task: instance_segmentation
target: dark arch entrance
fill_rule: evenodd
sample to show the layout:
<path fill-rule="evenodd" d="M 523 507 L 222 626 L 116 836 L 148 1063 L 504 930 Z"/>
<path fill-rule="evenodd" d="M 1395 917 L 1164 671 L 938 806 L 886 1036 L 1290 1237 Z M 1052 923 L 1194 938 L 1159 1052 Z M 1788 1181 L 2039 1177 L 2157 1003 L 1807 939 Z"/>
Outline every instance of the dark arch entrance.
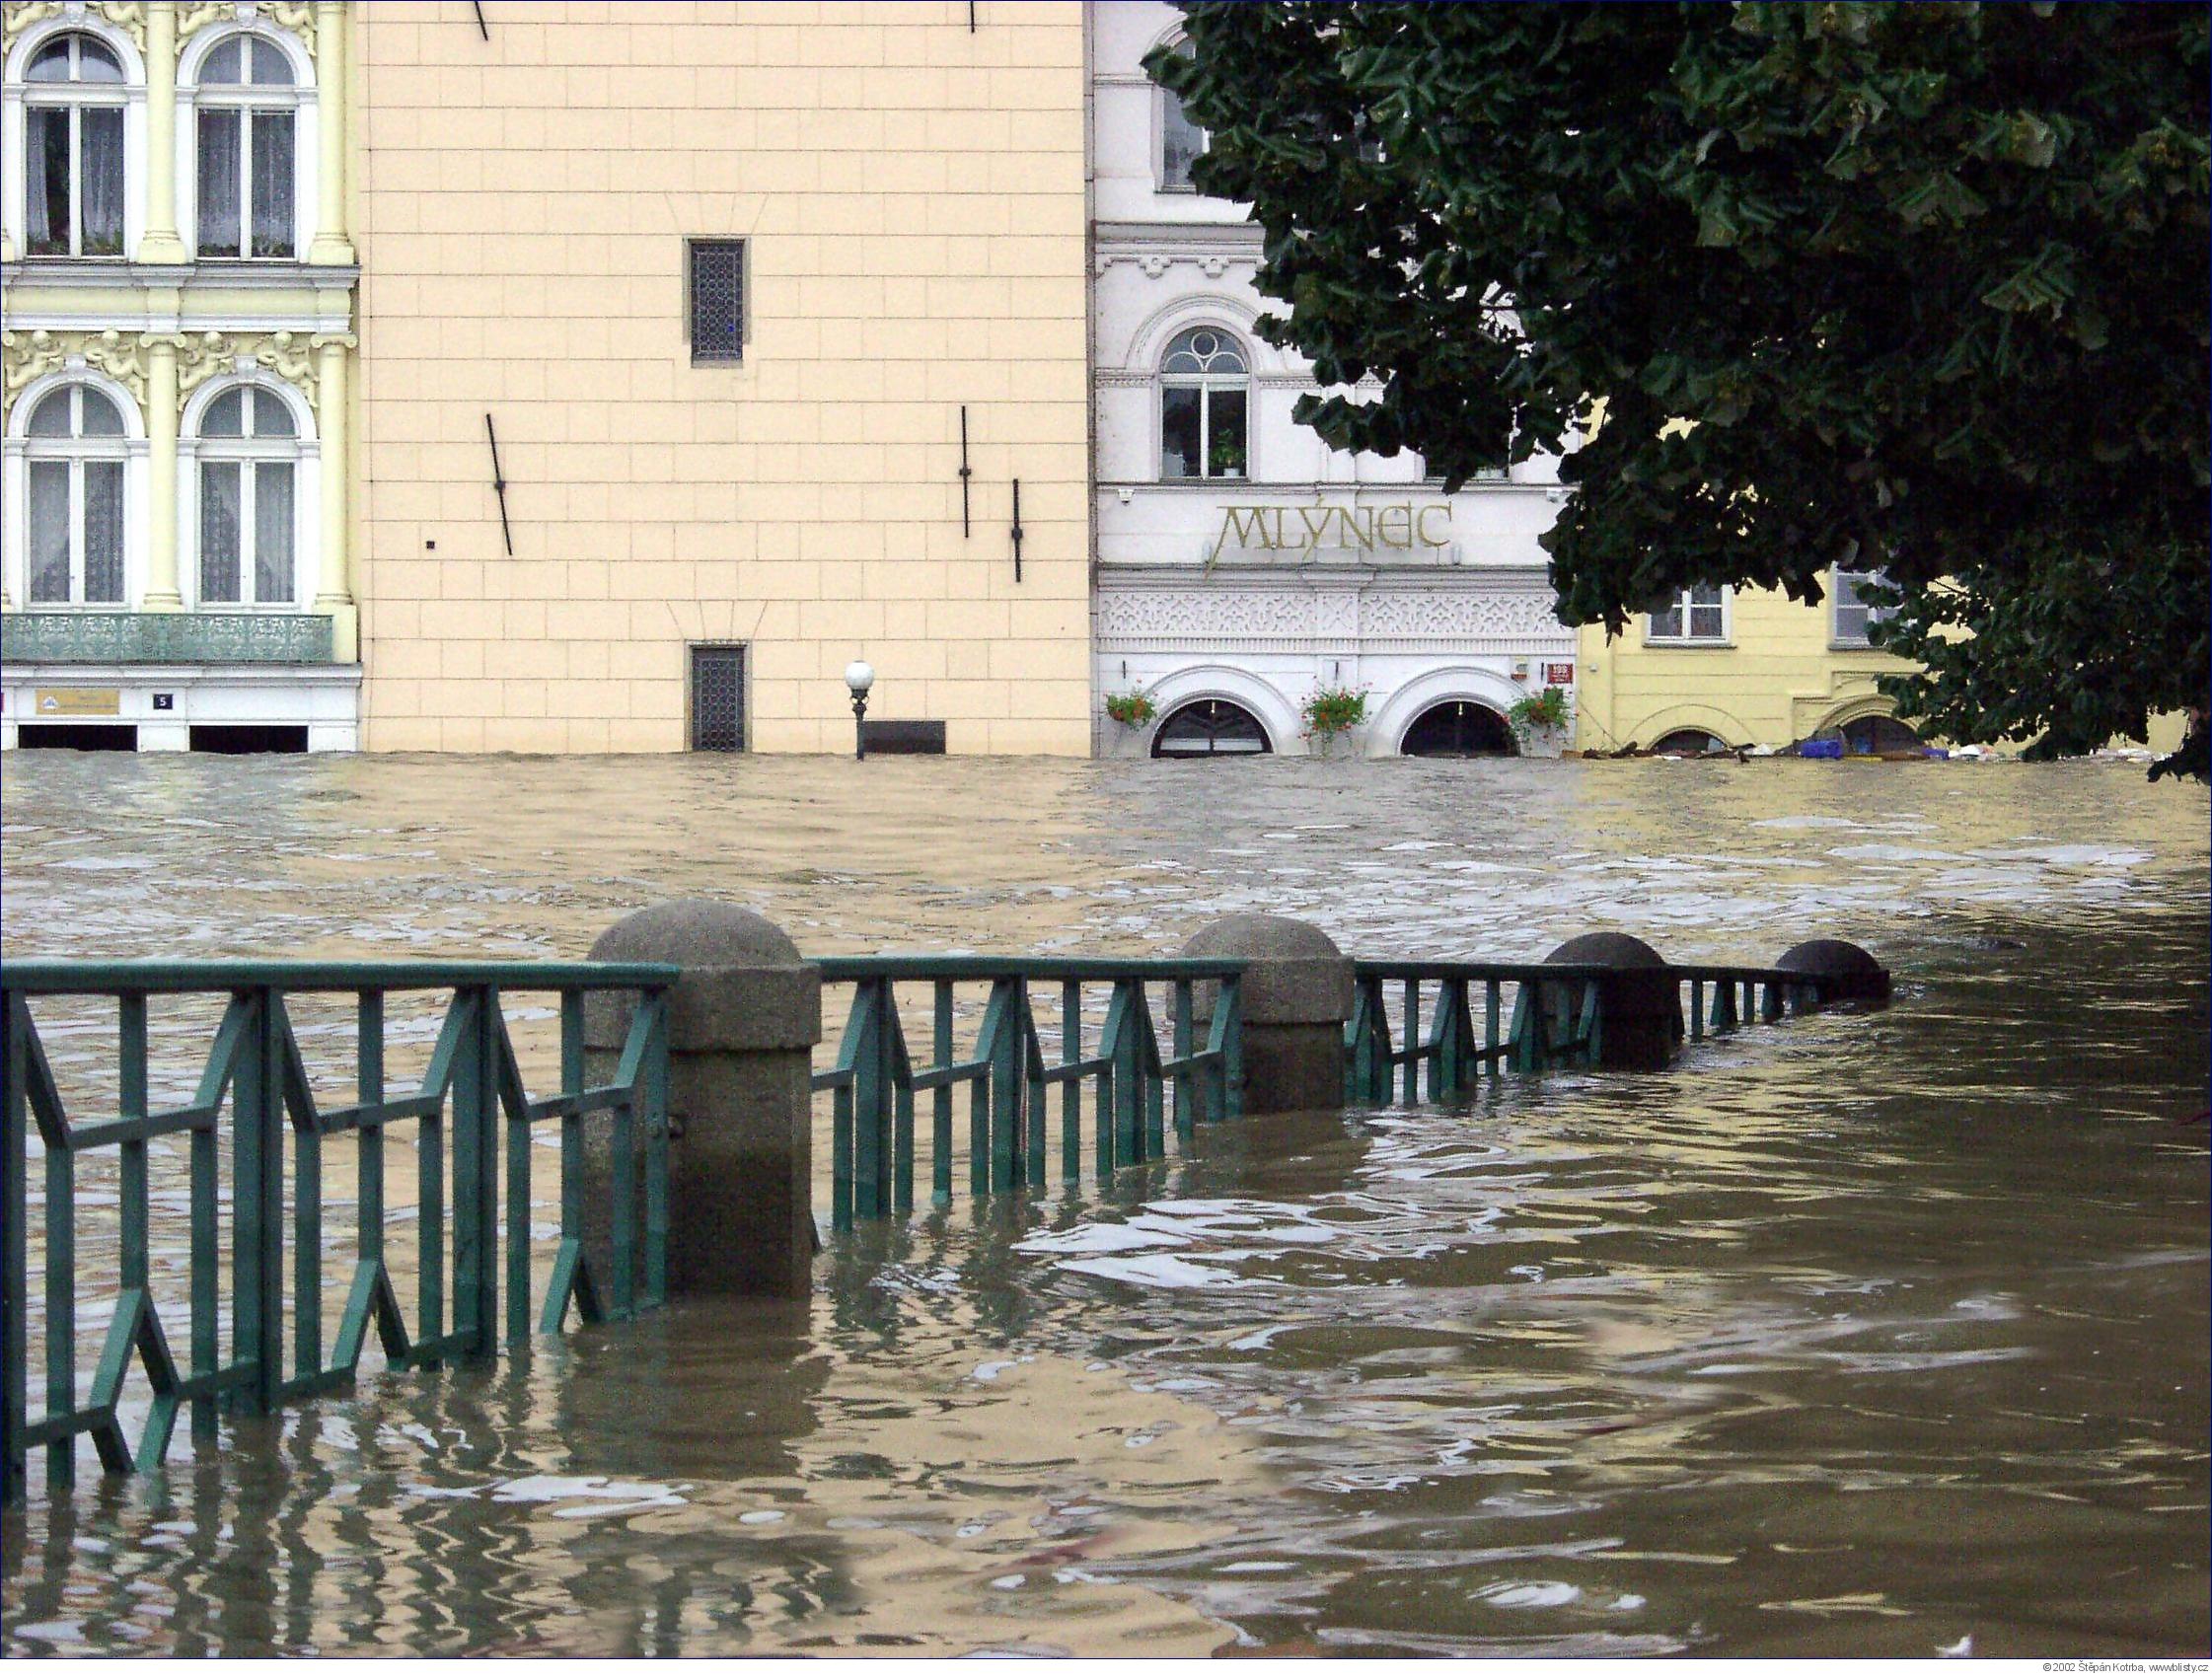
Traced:
<path fill-rule="evenodd" d="M 1518 755 L 1517 745 L 1505 718 L 1493 708 L 1471 700 L 1458 699 L 1441 702 L 1421 713 L 1406 732 L 1401 747 L 1402 754 L 1411 756 L 1460 758 Z"/>
<path fill-rule="evenodd" d="M 1877 714 L 1860 717 L 1844 724 L 1836 732 L 1842 740 L 1846 754 L 1854 756 L 1897 753 L 1918 754 L 1924 750 L 1923 742 L 1911 728 L 1889 716 Z"/>
<path fill-rule="evenodd" d="M 1258 719 L 1244 708 L 1226 700 L 1207 699 L 1187 704 L 1170 713 L 1156 733 L 1150 753 L 1154 758 L 1180 758 L 1224 755 L 1262 755 L 1272 753 L 1272 744 Z"/>
<path fill-rule="evenodd" d="M 1691 728 L 1672 731 L 1657 741 L 1651 749 L 1655 756 L 1691 756 L 1726 753 L 1732 750 L 1724 739 L 1703 729 Z"/>

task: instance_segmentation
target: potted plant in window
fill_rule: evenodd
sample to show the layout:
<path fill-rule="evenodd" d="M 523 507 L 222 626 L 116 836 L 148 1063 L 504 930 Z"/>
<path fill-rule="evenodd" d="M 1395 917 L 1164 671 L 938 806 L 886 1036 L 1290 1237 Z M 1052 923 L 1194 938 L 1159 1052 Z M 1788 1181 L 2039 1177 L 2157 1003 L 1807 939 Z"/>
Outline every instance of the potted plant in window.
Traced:
<path fill-rule="evenodd" d="M 1509 709 L 1509 719 L 1525 755 L 1533 746 L 1554 744 L 1567 728 L 1570 718 L 1566 693 L 1561 688 L 1548 686 L 1538 693 L 1526 695 L 1515 701 Z"/>
<path fill-rule="evenodd" d="M 1126 693 L 1109 693 L 1104 700 L 1104 710 L 1111 720 L 1126 728 L 1137 729 L 1148 724 L 1156 714 L 1156 707 L 1148 695 L 1139 689 Z"/>
<path fill-rule="evenodd" d="M 1337 741 L 1362 725 L 1366 717 L 1366 689 L 1320 688 L 1307 696 L 1301 707 L 1300 716 L 1304 724 L 1303 737 L 1316 746 L 1318 756 L 1330 756 Z"/>

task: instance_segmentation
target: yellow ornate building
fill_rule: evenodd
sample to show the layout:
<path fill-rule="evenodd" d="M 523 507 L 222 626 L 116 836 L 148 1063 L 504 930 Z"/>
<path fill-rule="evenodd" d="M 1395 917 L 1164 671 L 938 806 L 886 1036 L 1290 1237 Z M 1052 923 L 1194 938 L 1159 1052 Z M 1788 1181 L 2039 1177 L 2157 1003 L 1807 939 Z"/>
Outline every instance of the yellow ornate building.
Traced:
<path fill-rule="evenodd" d="M 1853 754 L 1909 748 L 1917 742 L 1876 686 L 1878 677 L 1910 668 L 1867 644 L 1870 610 L 1858 600 L 1854 573 L 1831 574 L 1827 599 L 1818 607 L 1806 607 L 1775 591 L 1739 591 L 1731 588 L 1688 590 L 1662 610 L 1635 617 L 1624 635 L 1609 638 L 1600 624 L 1580 631 L 1576 745 L 1589 754 L 1630 748 L 1686 751 L 1777 747 L 1813 739 L 1837 739 Z"/>
<path fill-rule="evenodd" d="M 6 484 L 0 518 L 0 653 L 6 744 L 40 733 L 79 744 L 171 749 L 348 749 L 355 744 L 360 674 L 349 526 L 348 414 L 357 269 L 347 232 L 347 8 L 332 3 L 217 4 L 171 0 L 18 0 L 0 7 L 0 420 Z"/>

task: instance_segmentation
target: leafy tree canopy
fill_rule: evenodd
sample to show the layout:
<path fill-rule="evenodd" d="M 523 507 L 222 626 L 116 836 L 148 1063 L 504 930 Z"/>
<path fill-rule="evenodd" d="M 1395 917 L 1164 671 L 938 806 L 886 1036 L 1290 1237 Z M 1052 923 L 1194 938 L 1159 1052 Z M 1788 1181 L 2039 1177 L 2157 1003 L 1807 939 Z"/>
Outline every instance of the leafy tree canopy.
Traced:
<path fill-rule="evenodd" d="M 1202 190 L 1250 203 L 1267 234 L 1259 286 L 1289 308 L 1263 330 L 1310 359 L 1324 387 L 1379 377 L 1381 393 L 1306 397 L 1298 415 L 1341 449 L 1418 450 L 1449 482 L 1583 438 L 1562 469 L 1578 490 L 1546 542 L 1563 620 L 1621 627 L 1629 614 L 1695 582 L 1773 587 L 1816 604 L 1830 565 L 1886 570 L 1898 610 L 1883 643 L 1926 668 L 1892 689 L 1923 725 L 1961 741 L 2033 737 L 2041 755 L 2142 734 L 2147 712 L 2203 702 L 2208 663 L 2208 10 L 2200 5 L 1735 4 L 1402 4 L 1358 0 L 1202 0 L 1187 7 L 1188 54 L 1156 51 L 1146 65 L 1213 136 L 1195 176 Z"/>

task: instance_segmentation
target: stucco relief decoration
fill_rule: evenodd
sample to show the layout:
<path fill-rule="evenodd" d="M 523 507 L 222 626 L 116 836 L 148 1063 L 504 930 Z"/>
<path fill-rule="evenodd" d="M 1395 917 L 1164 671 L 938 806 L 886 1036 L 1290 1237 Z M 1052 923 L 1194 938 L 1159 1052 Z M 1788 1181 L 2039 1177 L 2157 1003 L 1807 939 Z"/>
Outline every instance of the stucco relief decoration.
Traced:
<path fill-rule="evenodd" d="M 0 9 L 0 47 L 11 45 L 23 31 L 46 19 L 58 17 L 70 19 L 97 18 L 123 30 L 143 52 L 146 40 L 146 7 L 143 0 L 15 0 Z"/>
<path fill-rule="evenodd" d="M 263 367 L 302 391 L 313 404 L 319 405 L 319 351 L 326 343 L 340 343 L 349 347 L 356 341 L 352 333 L 318 334 L 312 337 L 284 329 L 272 333 L 240 334 L 212 331 L 191 334 L 180 341 L 178 382 L 180 402 L 211 378 L 228 375 L 243 361 Z"/>
<path fill-rule="evenodd" d="M 1158 279 L 1179 263 L 1197 266 L 1207 278 L 1218 279 L 1233 266 L 1254 266 L 1253 258 L 1217 253 L 1100 252 L 1093 258 L 1093 272 L 1102 275 L 1118 262 L 1136 265 L 1147 278 Z"/>
<path fill-rule="evenodd" d="M 200 29 L 226 23 L 266 21 L 295 35 L 311 58 L 316 52 L 315 12 L 310 0 L 264 0 L 258 4 L 242 4 L 237 0 L 190 0 L 179 10 L 178 35 L 180 44 Z"/>
<path fill-rule="evenodd" d="M 1102 592 L 1099 604 L 1100 634 L 1123 637 L 1197 637 L 1306 636 L 1316 631 L 1315 599 L 1309 592 L 1222 590 Z"/>
<path fill-rule="evenodd" d="M 1361 627 L 1365 634 L 1401 637 L 1546 637 L 1572 639 L 1574 631 L 1557 622 L 1548 597 L 1538 595 L 1403 592 L 1370 593 L 1363 598 Z"/>
<path fill-rule="evenodd" d="M 0 332 L 0 362 L 4 362 L 4 390 L 6 409 L 11 409 L 18 395 L 32 383 L 68 365 L 72 359 L 116 379 L 143 404 L 146 390 L 144 353 L 140 337 L 111 328 L 99 332 L 38 330 Z"/>

